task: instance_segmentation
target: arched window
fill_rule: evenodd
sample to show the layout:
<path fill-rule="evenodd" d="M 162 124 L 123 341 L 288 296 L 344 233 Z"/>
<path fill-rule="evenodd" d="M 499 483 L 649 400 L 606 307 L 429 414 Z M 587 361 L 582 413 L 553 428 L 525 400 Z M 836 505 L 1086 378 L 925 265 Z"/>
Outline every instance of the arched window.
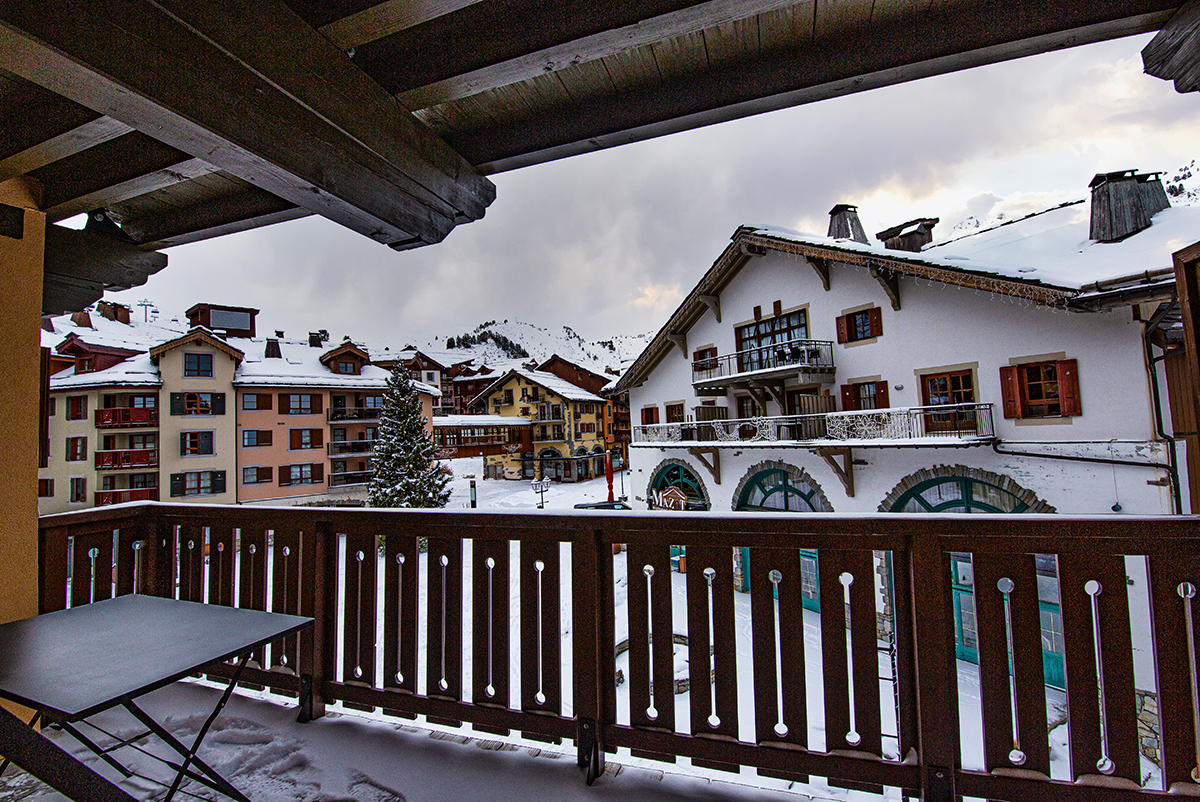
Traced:
<path fill-rule="evenodd" d="M 1000 513 L 1021 513 L 1029 511 L 1029 505 L 1016 495 L 994 484 L 974 478 L 963 476 L 945 476 L 924 481 L 907 491 L 891 506 L 890 511 L 926 513 L 935 512 Z"/>
<path fill-rule="evenodd" d="M 691 510 L 709 510 L 709 501 L 700 481 L 694 473 L 684 465 L 677 462 L 669 462 L 659 468 L 650 485 L 652 499 L 660 498 L 665 494 L 671 497 L 681 493 L 686 497 L 685 508 Z M 655 502 L 655 506 L 667 506 L 669 505 Z"/>
<path fill-rule="evenodd" d="M 755 473 L 744 485 L 738 499 L 736 510 L 747 510 L 807 512 L 827 512 L 832 510 L 816 485 L 804 474 L 796 474 L 779 468 L 772 468 Z"/>

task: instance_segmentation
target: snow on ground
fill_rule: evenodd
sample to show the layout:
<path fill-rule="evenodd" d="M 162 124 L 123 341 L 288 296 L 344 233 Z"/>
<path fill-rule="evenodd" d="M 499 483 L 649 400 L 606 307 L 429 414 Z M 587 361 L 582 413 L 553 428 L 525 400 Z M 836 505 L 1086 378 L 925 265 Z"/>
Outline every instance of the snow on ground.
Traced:
<path fill-rule="evenodd" d="M 537 508 L 540 495 L 530 490 L 530 480 L 515 480 L 483 479 L 483 456 L 442 461 L 454 472 L 450 485 L 452 495 L 447 509 L 458 509 L 470 506 L 470 482 L 473 477 L 476 483 L 477 508 L 482 510 L 509 511 Z M 608 497 L 607 480 L 602 477 L 575 483 L 554 483 L 544 495 L 546 509 L 571 509 L 578 503 L 605 501 Z M 614 498 L 621 495 L 624 481 L 624 493 L 629 496 L 629 504 L 636 509 L 645 509 L 646 505 L 633 499 L 634 493 L 630 476 L 625 472 L 614 472 Z"/>

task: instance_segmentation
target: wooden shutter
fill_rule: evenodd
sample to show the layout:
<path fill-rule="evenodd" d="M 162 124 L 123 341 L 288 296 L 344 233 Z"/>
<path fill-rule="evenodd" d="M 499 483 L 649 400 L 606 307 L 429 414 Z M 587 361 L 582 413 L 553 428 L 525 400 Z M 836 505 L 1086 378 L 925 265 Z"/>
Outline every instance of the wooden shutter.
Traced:
<path fill-rule="evenodd" d="M 302 437 L 300 429 L 293 429 L 289 431 L 289 448 L 294 450 L 302 448 Z"/>
<path fill-rule="evenodd" d="M 1000 371 L 1000 378 L 1003 414 L 1006 419 L 1017 419 L 1022 418 L 1021 397 L 1019 382 L 1018 370 L 1017 366 L 1001 366 Z"/>
<path fill-rule="evenodd" d="M 170 415 L 184 415 L 184 393 L 170 393 Z"/>
<path fill-rule="evenodd" d="M 278 484 L 282 487 L 290 486 L 291 482 L 291 473 L 290 466 L 280 466 L 280 469 L 278 477 Z"/>
<path fill-rule="evenodd" d="M 882 335 L 882 312 L 880 307 L 873 307 L 867 310 L 871 337 L 877 337 Z"/>
<path fill-rule="evenodd" d="M 324 483 L 324 468 L 323 464 L 318 463 L 312 465 L 312 477 L 313 483 Z"/>
<path fill-rule="evenodd" d="M 1056 361 L 1056 367 L 1059 389 L 1061 416 L 1082 416 L 1082 411 L 1078 379 L 1077 359 Z"/>
<path fill-rule="evenodd" d="M 181 456 L 186 455 L 187 451 L 187 432 L 180 432 L 180 450 L 179 452 Z"/>
<path fill-rule="evenodd" d="M 199 453 L 204 454 L 213 454 L 214 452 L 213 433 L 206 431 L 199 433 Z"/>
<path fill-rule="evenodd" d="M 269 393 L 258 393 L 256 400 L 256 408 L 260 410 L 270 410 L 272 407 L 272 395 Z"/>
<path fill-rule="evenodd" d="M 319 448 L 323 446 L 323 429 L 312 429 L 311 440 L 313 448 Z"/>
<path fill-rule="evenodd" d="M 278 410 L 280 414 L 290 414 L 290 394 L 284 393 L 278 393 Z"/>
<path fill-rule="evenodd" d="M 214 471 L 212 475 L 212 481 L 211 485 L 213 494 L 217 494 L 226 492 L 226 471 Z"/>
<path fill-rule="evenodd" d="M 317 392 L 312 395 L 312 410 L 314 414 L 320 414 L 323 410 L 323 396 Z"/>
<path fill-rule="evenodd" d="M 269 466 L 265 467 L 261 467 L 257 468 L 257 482 L 271 482 L 273 479 L 273 468 Z"/>
<path fill-rule="evenodd" d="M 888 386 L 886 381 L 875 382 L 876 406 L 879 409 L 885 409 L 890 408 L 890 403 Z"/>
<path fill-rule="evenodd" d="M 836 317 L 836 321 L 837 343 L 845 343 L 849 341 L 848 323 L 848 319 L 846 315 Z"/>
<path fill-rule="evenodd" d="M 170 474 L 170 495 L 173 497 L 183 497 L 185 490 L 185 477 L 183 473 Z"/>
<path fill-rule="evenodd" d="M 226 411 L 225 402 L 225 393 L 214 393 L 211 395 L 212 401 L 212 414 L 217 415 L 224 415 Z"/>
<path fill-rule="evenodd" d="M 841 385 L 841 391 L 842 411 L 849 411 L 858 410 L 860 406 L 860 391 L 858 385 L 852 384 Z"/>
<path fill-rule="evenodd" d="M 268 446 L 272 445 L 272 440 L 273 432 L 270 430 L 259 430 L 257 436 L 257 444 L 260 446 Z M 271 396 L 265 396 L 269 398 Z"/>

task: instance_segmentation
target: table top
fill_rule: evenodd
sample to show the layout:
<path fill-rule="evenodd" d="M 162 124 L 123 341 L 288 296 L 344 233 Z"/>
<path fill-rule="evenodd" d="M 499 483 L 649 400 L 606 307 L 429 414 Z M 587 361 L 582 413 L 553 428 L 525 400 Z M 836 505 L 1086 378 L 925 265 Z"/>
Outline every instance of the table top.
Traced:
<path fill-rule="evenodd" d="M 69 720 L 78 720 L 173 682 L 205 666 L 231 657 L 313 625 L 309 618 L 137 595 L 124 596 L 0 625 L 0 697 L 34 708 L 55 711 Z"/>

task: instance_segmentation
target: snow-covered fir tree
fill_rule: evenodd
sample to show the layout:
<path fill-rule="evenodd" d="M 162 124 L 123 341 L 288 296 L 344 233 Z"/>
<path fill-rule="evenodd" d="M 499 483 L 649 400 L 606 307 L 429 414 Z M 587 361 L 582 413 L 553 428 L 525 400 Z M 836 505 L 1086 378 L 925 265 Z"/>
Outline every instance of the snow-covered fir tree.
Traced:
<path fill-rule="evenodd" d="M 382 410 L 377 431 L 373 464 L 374 474 L 368 489 L 368 501 L 371 506 L 387 507 L 437 508 L 445 506 L 449 499 L 448 476 L 434 459 L 434 447 L 426 429 L 419 396 L 405 368 L 397 361 L 384 393 Z"/>

